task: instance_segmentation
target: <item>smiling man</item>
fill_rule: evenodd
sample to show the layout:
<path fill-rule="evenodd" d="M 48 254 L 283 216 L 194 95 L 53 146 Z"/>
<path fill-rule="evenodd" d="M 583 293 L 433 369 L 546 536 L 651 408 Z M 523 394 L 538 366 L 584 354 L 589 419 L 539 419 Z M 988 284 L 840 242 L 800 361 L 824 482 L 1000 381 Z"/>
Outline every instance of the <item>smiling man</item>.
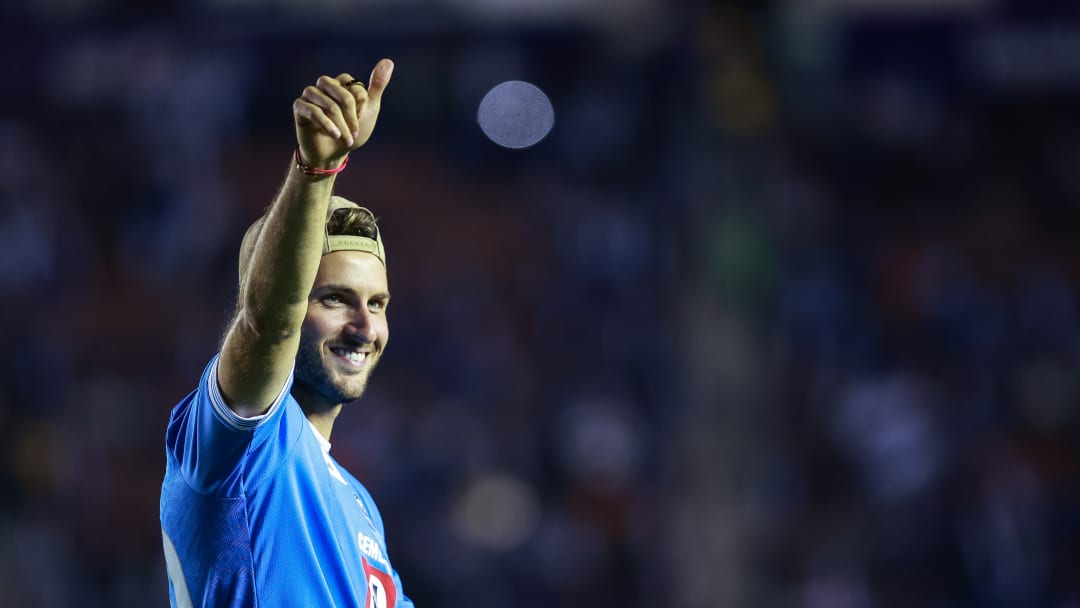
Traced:
<path fill-rule="evenodd" d="M 329 455 L 333 423 L 345 404 L 360 398 L 389 338 L 386 310 L 390 300 L 383 243 L 372 212 L 332 193 L 335 176 L 344 169 L 350 152 L 368 142 L 394 64 L 384 58 L 372 70 L 368 87 L 348 74 L 321 77 L 293 102 L 297 146 L 287 178 L 267 213 L 250 227 L 241 245 L 238 307 L 217 355 L 208 364 L 197 387 L 174 408 L 166 434 L 166 472 L 162 488 L 160 514 L 172 606 L 364 606 L 372 608 L 412 607 L 389 560 L 381 517 L 368 490 Z"/>

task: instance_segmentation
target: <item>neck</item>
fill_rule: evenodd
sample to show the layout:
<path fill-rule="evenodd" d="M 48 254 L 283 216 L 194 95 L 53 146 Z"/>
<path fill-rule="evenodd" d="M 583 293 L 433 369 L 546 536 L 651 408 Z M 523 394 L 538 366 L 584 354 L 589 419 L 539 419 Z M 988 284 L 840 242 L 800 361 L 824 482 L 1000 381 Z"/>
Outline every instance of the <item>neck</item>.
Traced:
<path fill-rule="evenodd" d="M 339 404 L 330 410 L 320 411 L 305 411 L 305 415 L 312 424 L 327 441 L 329 441 L 335 419 L 340 411 L 342 406 Z"/>
<path fill-rule="evenodd" d="M 334 423 L 344 404 L 328 404 L 323 402 L 324 400 L 306 390 L 300 385 L 294 384 L 292 392 L 307 418 L 325 439 L 329 441 Z"/>

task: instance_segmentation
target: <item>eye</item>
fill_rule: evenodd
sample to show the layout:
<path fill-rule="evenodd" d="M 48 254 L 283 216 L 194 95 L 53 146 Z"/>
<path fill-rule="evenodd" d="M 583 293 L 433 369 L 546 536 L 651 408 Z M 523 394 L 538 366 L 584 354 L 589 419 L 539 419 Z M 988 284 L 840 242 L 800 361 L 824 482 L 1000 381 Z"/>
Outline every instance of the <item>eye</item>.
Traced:
<path fill-rule="evenodd" d="M 320 301 L 325 305 L 331 306 L 343 304 L 343 299 L 341 295 L 336 293 L 331 293 L 325 295 L 320 298 Z"/>
<path fill-rule="evenodd" d="M 368 301 L 368 309 L 374 312 L 383 311 L 386 307 L 386 301 L 382 299 L 373 299 Z"/>

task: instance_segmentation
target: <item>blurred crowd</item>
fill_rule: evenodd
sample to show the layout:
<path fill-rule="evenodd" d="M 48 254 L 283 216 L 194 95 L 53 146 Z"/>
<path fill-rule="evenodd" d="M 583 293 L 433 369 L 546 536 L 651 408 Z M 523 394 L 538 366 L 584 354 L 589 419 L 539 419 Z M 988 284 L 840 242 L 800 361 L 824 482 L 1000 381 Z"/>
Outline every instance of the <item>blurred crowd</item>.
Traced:
<path fill-rule="evenodd" d="M 382 55 L 398 64 L 375 136 L 338 180 L 338 192 L 375 209 L 387 243 L 392 305 L 390 345 L 364 399 L 345 408 L 332 436 L 334 456 L 370 488 L 384 516 L 391 559 L 416 605 L 432 607 L 628 606 L 865 608 L 890 607 L 1080 607 L 1080 495 L 1078 458 L 1080 227 L 1080 121 L 1067 7 L 1031 15 L 1006 2 L 973 1 L 949 13 L 860 12 L 859 2 L 670 4 L 644 0 L 572 11 L 479 20 L 458 15 L 453 2 L 413 7 L 316 2 L 334 20 L 323 27 L 287 2 L 210 2 L 150 9 L 89 0 L 2 9 L 6 86 L 0 109 L 0 329 L 11 346 L 0 382 L 0 606 L 148 606 L 168 603 L 157 503 L 164 467 L 163 433 L 170 408 L 193 388 L 234 308 L 239 237 L 270 201 L 291 160 L 291 99 L 320 73 L 364 73 Z M 556 113 L 553 133 L 533 148 L 510 152 L 483 138 L 475 107 L 487 89 L 510 78 L 533 82 L 550 96 Z M 1046 60 L 1027 70 L 1013 68 L 1024 57 Z"/>

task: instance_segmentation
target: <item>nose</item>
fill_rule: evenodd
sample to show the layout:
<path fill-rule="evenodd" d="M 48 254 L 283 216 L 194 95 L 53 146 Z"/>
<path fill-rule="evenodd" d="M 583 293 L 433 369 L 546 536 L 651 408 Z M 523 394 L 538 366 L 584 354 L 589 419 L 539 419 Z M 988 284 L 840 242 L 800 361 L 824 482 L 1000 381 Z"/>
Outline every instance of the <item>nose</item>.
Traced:
<path fill-rule="evenodd" d="M 346 324 L 343 331 L 348 335 L 366 344 L 373 343 L 376 339 L 377 334 L 371 313 L 365 308 L 360 308 Z"/>

